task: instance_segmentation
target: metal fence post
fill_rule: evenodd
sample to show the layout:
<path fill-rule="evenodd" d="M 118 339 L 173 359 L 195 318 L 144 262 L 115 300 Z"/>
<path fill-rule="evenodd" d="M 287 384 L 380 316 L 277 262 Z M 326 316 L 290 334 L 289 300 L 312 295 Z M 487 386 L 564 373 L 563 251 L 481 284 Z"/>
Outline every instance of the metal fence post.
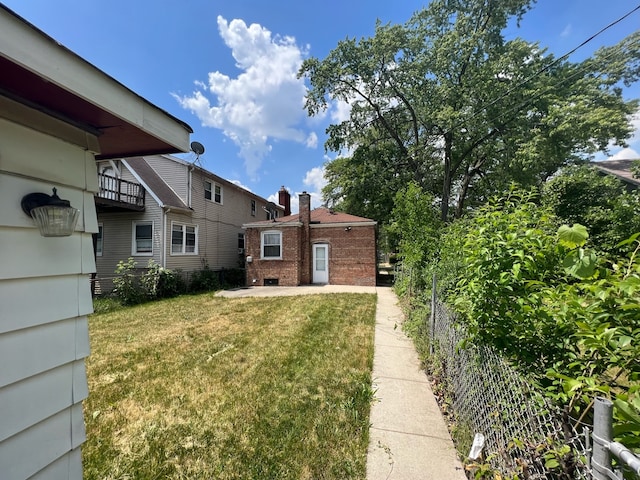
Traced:
<path fill-rule="evenodd" d="M 593 441 L 593 452 L 591 460 L 591 465 L 594 479 L 599 480 L 608 480 L 611 469 L 611 455 L 609 449 L 609 445 L 612 439 L 612 431 L 613 403 L 609 400 L 598 396 L 594 401 L 594 418 Z"/>
<path fill-rule="evenodd" d="M 433 355 L 434 353 L 434 347 L 435 325 L 435 319 L 436 297 L 436 289 L 437 281 L 436 274 L 433 274 L 432 283 L 431 307 L 430 318 L 430 337 L 429 341 L 430 349 L 430 354 Z"/>

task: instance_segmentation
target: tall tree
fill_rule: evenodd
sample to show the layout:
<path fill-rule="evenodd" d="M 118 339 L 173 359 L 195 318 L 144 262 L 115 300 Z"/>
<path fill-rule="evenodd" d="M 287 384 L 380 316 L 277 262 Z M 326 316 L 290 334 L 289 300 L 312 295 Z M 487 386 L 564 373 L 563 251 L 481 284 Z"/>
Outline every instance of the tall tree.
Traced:
<path fill-rule="evenodd" d="M 307 77 L 310 83 L 305 109 L 313 116 L 327 108 L 330 101 L 346 101 L 351 107 L 350 118 L 329 128 L 326 149 L 338 152 L 353 152 L 348 161 L 343 158 L 328 168 L 331 175 L 324 195 L 335 202 L 356 202 L 351 193 L 366 194 L 371 205 L 392 197 L 390 190 L 399 188 L 394 181 L 376 185 L 377 172 L 388 172 L 396 180 L 413 180 L 439 198 L 442 220 L 449 219 L 452 205 L 456 216 L 462 215 L 467 201 L 480 202 L 514 180 L 524 184 L 538 184 L 561 166 L 582 155 L 606 148 L 610 138 L 623 145 L 631 130 L 628 118 L 637 109 L 637 101 L 624 101 L 619 83 L 637 80 L 639 67 L 640 33 L 634 34 L 619 45 L 605 49 L 583 63 L 572 63 L 549 55 L 537 45 L 518 39 L 506 42 L 501 33 L 511 18 L 520 21 L 534 0 L 432 0 L 427 7 L 415 13 L 405 25 L 377 24 L 374 37 L 358 40 L 346 38 L 323 60 L 309 58 L 302 65 L 298 75 Z M 372 172 L 353 177 L 354 163 L 364 162 Z"/>

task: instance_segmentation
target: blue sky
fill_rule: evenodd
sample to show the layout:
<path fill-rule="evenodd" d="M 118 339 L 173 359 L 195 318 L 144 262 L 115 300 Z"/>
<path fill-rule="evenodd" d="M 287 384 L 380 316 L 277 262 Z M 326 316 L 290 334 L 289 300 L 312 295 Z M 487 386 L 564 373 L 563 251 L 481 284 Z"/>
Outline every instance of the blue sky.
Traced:
<path fill-rule="evenodd" d="M 372 36 L 377 18 L 384 23 L 403 23 L 426 2 L 415 0 L 352 0 L 313 2 L 297 0 L 154 0 L 2 0 L 7 7 L 144 98 L 192 126 L 194 132 L 191 139 L 202 143 L 206 150 L 199 160 L 203 167 L 264 197 L 277 201 L 277 192 L 282 184 L 293 194 L 292 211 L 297 212 L 297 194 L 305 190 L 313 194 L 313 207 L 320 206 L 320 191 L 323 185 L 322 166 L 330 159 L 324 151 L 325 128 L 341 112 L 333 107 L 323 118 L 308 118 L 303 108 L 305 85 L 295 75 L 302 60 L 311 56 L 323 59 L 344 37 L 357 38 Z M 557 56 L 565 54 L 604 27 L 633 9 L 638 3 L 627 0 L 539 0 L 522 21 L 520 28 L 511 25 L 504 34 L 508 40 L 517 37 L 538 42 Z M 571 55 L 571 61 L 580 61 L 602 46 L 613 45 L 640 27 L 640 10 Z M 636 133 L 627 149 L 612 147 L 610 154 L 618 158 L 640 158 L 640 118 L 634 118 Z M 640 86 L 636 84 L 624 91 L 627 98 L 640 98 Z M 193 162 L 196 155 L 189 153 L 180 156 Z"/>

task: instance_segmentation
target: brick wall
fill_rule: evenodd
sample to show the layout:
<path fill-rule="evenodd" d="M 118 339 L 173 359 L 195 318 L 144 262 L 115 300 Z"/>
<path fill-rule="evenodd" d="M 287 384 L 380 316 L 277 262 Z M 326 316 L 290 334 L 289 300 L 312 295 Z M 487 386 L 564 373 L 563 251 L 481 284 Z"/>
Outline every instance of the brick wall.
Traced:
<path fill-rule="evenodd" d="M 293 286 L 310 284 L 312 280 L 311 245 L 315 243 L 325 243 L 329 245 L 329 283 L 337 285 L 352 285 L 375 286 L 377 269 L 376 248 L 376 233 L 375 226 L 328 227 L 311 225 L 310 227 L 292 226 L 285 227 L 274 224 L 263 227 L 246 229 L 245 242 L 246 255 L 252 257 L 253 261 L 247 264 L 247 285 L 263 286 L 270 279 L 277 279 L 278 286 Z M 278 230 L 282 232 L 283 245 L 282 260 L 261 260 L 261 231 Z"/>
<path fill-rule="evenodd" d="M 366 226 L 360 227 L 354 226 L 349 230 L 345 230 L 345 227 L 335 227 L 311 228 L 311 243 L 329 243 L 329 283 L 336 285 L 351 285 L 376 286 L 377 263 L 376 258 L 376 238 L 374 226 Z"/>
<path fill-rule="evenodd" d="M 300 285 L 300 273 L 301 265 L 299 260 L 300 240 L 300 227 L 294 227 L 277 228 L 270 227 L 264 228 L 251 228 L 246 230 L 245 237 L 245 247 L 246 255 L 252 257 L 253 261 L 246 264 L 247 278 L 247 285 L 265 286 L 265 279 L 278 279 L 278 286 L 295 286 Z M 282 234 L 283 247 L 282 254 L 282 260 L 261 260 L 261 232 L 267 230 L 280 230 Z"/>

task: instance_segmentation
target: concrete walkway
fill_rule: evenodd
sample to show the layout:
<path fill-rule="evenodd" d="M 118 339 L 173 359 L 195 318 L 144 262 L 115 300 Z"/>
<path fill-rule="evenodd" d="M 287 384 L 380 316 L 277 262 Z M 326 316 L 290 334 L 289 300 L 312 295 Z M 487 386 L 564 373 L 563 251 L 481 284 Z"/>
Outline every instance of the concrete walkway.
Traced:
<path fill-rule="evenodd" d="M 390 287 L 325 286 L 284 287 L 253 287 L 220 292 L 216 295 L 228 297 L 271 296 L 349 292 L 377 294 L 373 379 L 376 400 L 372 406 L 370 420 L 370 441 L 367 459 L 367 480 L 467 480 L 458 458 L 449 433 L 420 362 L 412 341 L 403 333 L 402 326 L 404 318 L 395 294 Z"/>
<path fill-rule="evenodd" d="M 466 480 L 464 470 L 458 458 L 450 435 L 421 364 L 412 340 L 403 333 L 402 325 L 404 318 L 395 294 L 390 287 L 377 287 L 377 300 L 373 377 L 377 401 L 372 406 L 370 420 L 370 441 L 367 463 L 367 480 L 437 480 Z"/>

